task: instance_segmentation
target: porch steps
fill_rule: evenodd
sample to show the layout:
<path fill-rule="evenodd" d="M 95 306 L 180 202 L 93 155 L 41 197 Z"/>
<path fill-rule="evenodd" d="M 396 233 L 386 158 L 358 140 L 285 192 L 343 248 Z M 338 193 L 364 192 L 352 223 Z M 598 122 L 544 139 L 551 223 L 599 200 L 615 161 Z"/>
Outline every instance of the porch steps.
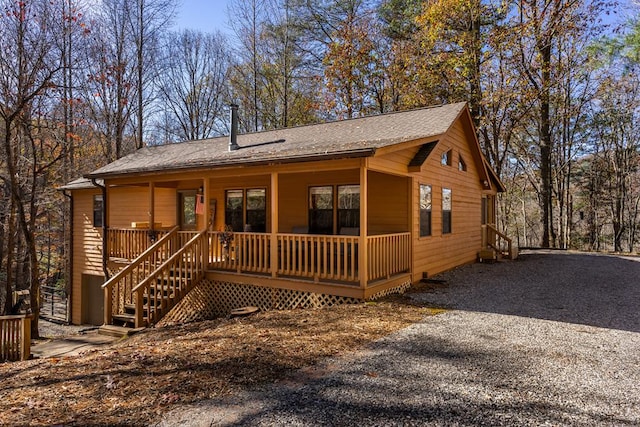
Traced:
<path fill-rule="evenodd" d="M 143 300 L 145 305 L 143 317 L 148 317 L 148 310 L 154 311 L 162 308 L 163 302 L 173 297 L 173 293 L 189 287 L 191 279 L 191 274 L 181 269 L 177 269 L 170 272 L 157 280 L 157 285 L 150 287 L 148 291 L 143 294 Z M 135 331 L 135 325 L 136 311 L 135 304 L 127 302 L 124 306 L 124 312 L 112 315 L 112 321 L 113 325 L 103 325 L 110 328 L 105 329 L 105 334 L 114 334 L 114 336 L 122 336 L 123 332 L 130 331 Z M 109 330 L 114 327 L 114 331 Z"/>
<path fill-rule="evenodd" d="M 103 325 L 98 329 L 98 333 L 101 335 L 111 336 L 119 338 L 129 336 L 138 332 L 145 328 L 138 328 L 126 327 L 114 325 Z"/>

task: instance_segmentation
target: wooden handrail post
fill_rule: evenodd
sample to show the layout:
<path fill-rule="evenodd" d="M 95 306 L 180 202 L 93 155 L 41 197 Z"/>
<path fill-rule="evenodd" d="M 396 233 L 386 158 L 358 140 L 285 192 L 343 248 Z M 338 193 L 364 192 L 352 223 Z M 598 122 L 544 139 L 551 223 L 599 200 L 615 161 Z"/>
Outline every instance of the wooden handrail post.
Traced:
<path fill-rule="evenodd" d="M 112 320 L 112 286 L 104 287 L 104 324 L 107 325 L 111 324 Z"/>
<path fill-rule="evenodd" d="M 484 248 L 487 248 L 488 242 L 488 238 L 487 234 L 488 232 L 486 223 L 481 226 L 482 240 L 481 246 L 484 250 Z"/>
<path fill-rule="evenodd" d="M 135 291 L 135 328 L 139 328 L 147 325 L 143 325 L 143 289 Z M 152 307 L 149 305 L 149 309 Z"/>
<path fill-rule="evenodd" d="M 360 167 L 360 233 L 358 241 L 359 250 L 358 253 L 358 270 L 360 277 L 360 288 L 364 290 L 367 286 L 369 278 L 368 275 L 369 266 L 368 249 L 368 226 L 367 222 L 368 214 L 368 179 L 367 158 L 361 160 L 363 161 Z"/>
<path fill-rule="evenodd" d="M 21 321 L 21 325 L 22 329 L 21 333 L 21 337 L 20 360 L 26 360 L 30 358 L 30 352 L 31 330 L 31 315 L 26 315 Z"/>
<path fill-rule="evenodd" d="M 277 237 L 279 218 L 278 203 L 279 201 L 278 172 L 271 172 L 271 189 L 270 208 L 271 218 L 270 249 L 270 263 L 271 275 L 273 278 L 277 277 L 278 267 L 278 235 Z"/>

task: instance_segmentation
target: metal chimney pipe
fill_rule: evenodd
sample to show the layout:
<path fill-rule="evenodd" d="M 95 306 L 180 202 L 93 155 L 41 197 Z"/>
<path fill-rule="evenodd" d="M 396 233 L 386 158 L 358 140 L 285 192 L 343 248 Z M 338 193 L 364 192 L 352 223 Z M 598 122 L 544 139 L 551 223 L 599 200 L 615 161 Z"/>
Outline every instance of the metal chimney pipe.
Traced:
<path fill-rule="evenodd" d="M 237 113 L 239 106 L 236 104 L 230 104 L 231 120 L 231 130 L 229 144 L 229 151 L 236 151 L 239 147 L 237 143 L 238 123 L 238 113 Z"/>

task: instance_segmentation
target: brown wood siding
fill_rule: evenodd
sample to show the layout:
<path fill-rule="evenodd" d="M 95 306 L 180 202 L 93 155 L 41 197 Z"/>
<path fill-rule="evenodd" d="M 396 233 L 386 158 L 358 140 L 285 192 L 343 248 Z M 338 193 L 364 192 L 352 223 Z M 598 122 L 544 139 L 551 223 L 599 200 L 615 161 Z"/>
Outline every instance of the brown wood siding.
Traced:
<path fill-rule="evenodd" d="M 412 274 L 412 281 L 420 280 L 424 272 L 430 276 L 466 263 L 474 262 L 481 247 L 481 205 L 482 189 L 477 167 L 470 148 L 471 142 L 467 138 L 462 123 L 458 120 L 440 142 L 422 167 L 422 172 L 413 174 L 412 197 L 414 201 L 413 229 L 414 239 L 413 250 L 414 266 Z M 419 188 L 420 184 L 432 185 L 432 236 L 419 238 Z M 442 235 L 442 188 L 449 188 L 452 192 L 452 233 Z M 453 157 L 450 167 L 441 165 L 441 155 L 451 149 Z M 468 170 L 458 171 L 458 159 L 461 154 Z"/>
<path fill-rule="evenodd" d="M 171 228 L 177 224 L 177 193 L 175 189 L 169 188 L 163 188 L 155 187 L 154 204 L 154 210 L 155 222 L 160 222 L 163 228 Z"/>
<path fill-rule="evenodd" d="M 93 227 L 93 196 L 101 194 L 100 190 L 95 190 L 77 190 L 73 192 L 74 207 L 73 218 L 73 251 L 74 255 L 73 266 L 71 312 L 71 321 L 75 324 L 82 324 L 82 274 L 103 276 L 102 263 L 102 229 Z"/>
<path fill-rule="evenodd" d="M 118 187 L 116 188 L 109 188 L 107 194 L 109 211 L 108 214 L 108 224 L 110 228 L 130 228 L 132 222 L 149 222 L 149 191 L 148 187 Z"/>
<path fill-rule="evenodd" d="M 369 235 L 393 233 L 409 231 L 409 206 L 407 202 L 408 192 L 407 178 L 401 177 L 370 171 L 368 175 L 368 229 Z"/>
<path fill-rule="evenodd" d="M 110 228 L 130 228 L 132 222 L 149 222 L 149 207 L 150 199 L 149 188 L 146 186 L 122 187 L 109 188 L 108 193 L 108 201 L 109 211 L 108 215 Z M 177 208 L 177 197 L 176 190 L 172 188 L 155 187 L 154 192 L 155 217 L 154 222 L 161 223 L 162 228 L 169 228 L 176 224 Z"/>
<path fill-rule="evenodd" d="M 418 146 L 403 150 L 368 159 L 368 165 L 369 169 L 385 173 L 405 175 L 408 173 L 408 165 L 413 158 L 420 147 Z"/>
<path fill-rule="evenodd" d="M 359 184 L 359 172 L 356 168 L 351 170 L 342 170 L 327 172 L 313 172 L 289 174 L 280 174 L 279 189 L 280 198 L 278 207 L 279 215 L 279 232 L 284 233 L 292 232 L 293 227 L 304 226 L 308 226 L 308 206 L 307 204 L 309 187 L 313 186 Z"/>
<path fill-rule="evenodd" d="M 270 175 L 259 175 L 255 176 L 247 176 L 239 178 L 232 176 L 209 179 L 209 195 L 206 203 L 210 203 L 212 199 L 216 199 L 216 207 L 215 220 L 213 230 L 222 230 L 225 225 L 225 191 L 233 189 L 265 188 L 267 195 L 267 205 L 268 207 L 271 199 L 270 194 Z M 270 232 L 270 213 L 267 207 L 267 231 Z M 198 225 L 201 226 L 200 219 Z"/>

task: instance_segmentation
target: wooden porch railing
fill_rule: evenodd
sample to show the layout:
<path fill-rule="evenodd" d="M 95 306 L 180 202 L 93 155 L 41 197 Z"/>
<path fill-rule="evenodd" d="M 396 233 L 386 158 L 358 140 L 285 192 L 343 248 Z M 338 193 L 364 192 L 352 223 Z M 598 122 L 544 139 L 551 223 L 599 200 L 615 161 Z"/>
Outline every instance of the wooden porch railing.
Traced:
<path fill-rule="evenodd" d="M 0 361 L 12 361 L 27 360 L 30 356 L 31 326 L 31 315 L 11 315 L 7 316 L 0 316 Z"/>
<path fill-rule="evenodd" d="M 271 262 L 271 235 L 267 233 L 233 233 L 233 240 L 226 249 L 219 240 L 220 232 L 210 232 L 209 237 L 210 269 L 232 271 L 239 273 L 252 273 L 271 274 L 274 267 L 278 276 L 303 278 L 318 281 L 322 280 L 358 284 L 360 280 L 358 251 L 360 238 L 356 236 L 293 234 L 276 234 L 277 258 Z M 410 233 L 398 233 L 367 237 L 369 282 L 390 277 L 396 274 L 409 271 L 410 265 Z"/>
<path fill-rule="evenodd" d="M 155 323 L 189 292 L 190 289 L 202 279 L 206 267 L 207 249 L 207 231 L 205 230 L 196 234 L 160 266 L 132 289 L 132 293 L 135 294 L 135 327 L 146 327 Z M 185 233 L 181 236 L 194 235 Z"/>
<path fill-rule="evenodd" d="M 270 257 L 270 234 L 260 233 L 241 232 L 233 233 L 233 239 L 226 248 L 220 240 L 221 232 L 210 232 L 209 237 L 210 263 L 212 269 L 232 270 L 239 273 L 246 272 L 267 274 L 271 272 Z"/>
<path fill-rule="evenodd" d="M 396 274 L 409 271 L 410 267 L 410 247 L 411 235 L 408 233 L 401 233 L 371 236 L 367 236 L 368 254 L 368 280 L 371 281 L 382 279 L 387 279 Z"/>
<path fill-rule="evenodd" d="M 483 225 L 485 229 L 486 239 L 486 244 L 495 250 L 503 256 L 506 256 L 512 259 L 515 257 L 514 249 L 512 244 L 512 240 L 503 233 L 498 230 L 495 226 L 491 224 Z"/>
<path fill-rule="evenodd" d="M 328 235 L 311 235 L 277 234 L 278 254 L 277 271 L 279 275 L 311 278 L 316 281 L 321 280 L 326 280 L 350 282 L 359 282 L 358 267 L 358 236 Z"/>
<path fill-rule="evenodd" d="M 121 270 L 102 285 L 105 297 L 104 300 L 104 324 L 111 324 L 113 315 L 124 313 L 125 309 L 125 305 L 135 303 L 132 292 L 133 288 L 159 267 L 165 261 L 180 248 L 178 238 L 178 227 L 175 227 L 167 233 L 139 255 L 133 262 Z"/>

